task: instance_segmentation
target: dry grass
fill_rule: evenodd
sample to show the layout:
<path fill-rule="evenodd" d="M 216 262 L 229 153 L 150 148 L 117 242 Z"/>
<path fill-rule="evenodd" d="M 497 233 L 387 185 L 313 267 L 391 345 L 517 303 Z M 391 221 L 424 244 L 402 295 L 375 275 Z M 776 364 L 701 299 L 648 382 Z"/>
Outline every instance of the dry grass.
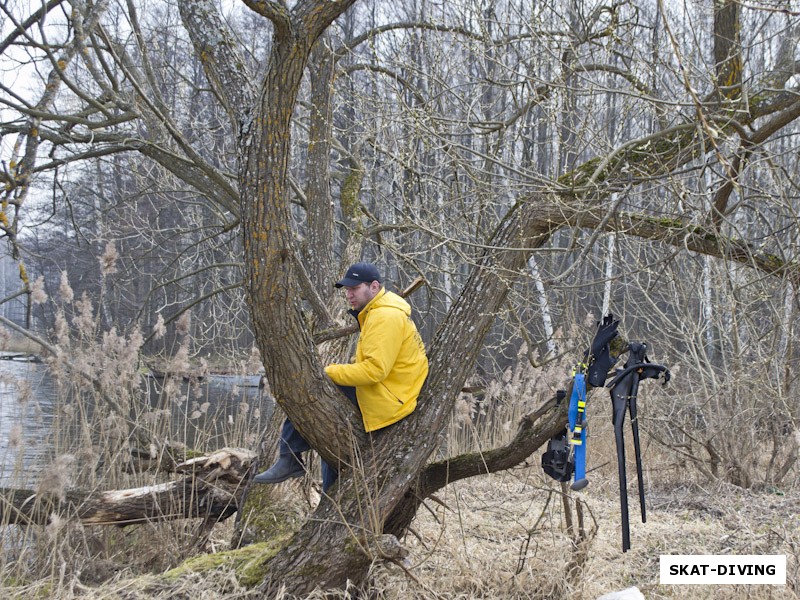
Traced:
<path fill-rule="evenodd" d="M 561 500 L 544 505 L 549 493 L 558 498 L 562 488 L 541 476 L 537 466 L 509 473 L 485 477 L 447 488 L 442 497 L 450 509 L 434 508 L 434 513 L 422 511 L 414 525 L 422 540 L 408 539 L 416 584 L 389 567 L 382 574 L 382 588 L 405 587 L 402 594 L 385 593 L 385 598 L 431 597 L 435 594 L 447 598 L 591 598 L 635 585 L 649 598 L 798 598 L 800 543 L 799 496 L 796 491 L 784 495 L 749 492 L 729 487 L 703 489 L 696 485 L 651 489 L 647 524 L 640 524 L 634 486 L 631 501 L 632 550 L 621 553 L 618 497 L 607 490 L 617 484 L 600 479 L 579 494 L 591 514 L 586 525 L 597 523 L 596 537 L 589 543 L 587 559 L 580 573 L 571 576 L 568 571 L 578 549 L 567 534 Z M 663 554 L 787 554 L 789 582 L 784 587 L 659 586 L 659 556 Z"/>
<path fill-rule="evenodd" d="M 576 568 L 580 551 L 566 531 L 560 485 L 544 477 L 537 465 L 447 486 L 438 497 L 444 505 L 430 502 L 422 509 L 404 543 L 411 553 L 406 564 L 376 563 L 367 588 L 360 591 L 361 597 L 395 600 L 417 598 L 593 599 L 611 591 L 637 586 L 648 599 L 691 598 L 696 599 L 797 599 L 800 582 L 800 495 L 796 489 L 782 493 L 748 491 L 725 485 L 704 488 L 696 484 L 651 483 L 648 492 L 648 523 L 639 523 L 634 481 L 631 486 L 632 550 L 623 554 L 620 549 L 619 504 L 615 493 L 616 483 L 596 474 L 591 485 L 579 495 L 585 507 L 587 529 L 597 529 L 587 546 L 583 564 Z M 186 577 L 168 585 L 152 576 L 134 576 L 145 565 L 132 565 L 98 587 L 86 581 L 85 574 L 55 572 L 31 585 L 2 590 L 3 598 L 116 598 L 129 600 L 151 598 L 250 598 L 258 595 L 239 586 L 229 573 L 221 572 Z M 788 578 L 786 586 L 659 586 L 659 556 L 664 554 L 787 554 Z M 225 526 L 215 533 L 214 549 L 225 549 L 231 531 Z M 359 596 L 354 591 L 336 595 L 343 598 Z M 308 598 L 323 598 L 317 593 Z"/>

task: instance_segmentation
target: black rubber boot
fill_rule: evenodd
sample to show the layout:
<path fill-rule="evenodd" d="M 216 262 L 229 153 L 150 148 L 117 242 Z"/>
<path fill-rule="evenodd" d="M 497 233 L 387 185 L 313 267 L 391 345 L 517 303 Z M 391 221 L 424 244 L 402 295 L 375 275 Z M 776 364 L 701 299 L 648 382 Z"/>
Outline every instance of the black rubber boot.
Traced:
<path fill-rule="evenodd" d="M 304 465 L 299 458 L 291 454 L 279 456 L 279 458 L 276 463 L 267 470 L 255 476 L 253 480 L 255 483 L 266 484 L 276 484 L 292 478 L 302 477 L 305 473 L 305 469 Z"/>

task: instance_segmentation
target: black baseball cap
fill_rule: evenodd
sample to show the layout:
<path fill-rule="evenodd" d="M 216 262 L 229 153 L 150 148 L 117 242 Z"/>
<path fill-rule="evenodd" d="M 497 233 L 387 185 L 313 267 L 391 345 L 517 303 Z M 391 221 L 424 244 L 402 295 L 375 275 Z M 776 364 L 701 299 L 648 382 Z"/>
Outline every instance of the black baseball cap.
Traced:
<path fill-rule="evenodd" d="M 373 281 L 383 282 L 381 276 L 376 266 L 371 263 L 365 262 L 359 262 L 350 266 L 342 279 L 334 284 L 336 288 L 346 287 L 353 287 L 363 283 L 370 283 Z"/>

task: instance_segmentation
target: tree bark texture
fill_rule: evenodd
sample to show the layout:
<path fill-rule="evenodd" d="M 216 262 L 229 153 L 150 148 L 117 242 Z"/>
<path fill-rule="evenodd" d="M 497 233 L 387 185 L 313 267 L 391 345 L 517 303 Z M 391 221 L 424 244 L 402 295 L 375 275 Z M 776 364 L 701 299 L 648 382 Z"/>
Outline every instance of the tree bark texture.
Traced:
<path fill-rule="evenodd" d="M 275 23 L 270 60 L 250 129 L 244 130 L 240 144 L 242 154 L 239 177 L 245 258 L 245 283 L 252 322 L 270 386 L 276 400 L 292 420 L 300 433 L 332 463 L 347 453 L 349 445 L 341 434 L 348 422 L 355 421 L 355 409 L 338 401 L 338 390 L 324 377 L 302 309 L 302 296 L 297 266 L 300 262 L 299 248 L 292 229 L 287 186 L 291 119 L 307 60 L 316 39 L 338 13 L 327 12 L 327 21 L 319 16 L 328 5 L 305 2 L 297 5 L 285 22 Z M 329 3 L 341 10 L 347 7 Z"/>
<path fill-rule="evenodd" d="M 320 289 L 331 290 L 330 280 L 336 268 L 332 255 L 334 224 L 334 213 L 330 187 L 330 170 L 333 111 L 331 99 L 335 64 L 334 56 L 328 45 L 327 35 L 323 34 L 314 45 L 309 65 L 310 91 L 311 97 L 309 127 L 308 159 L 307 163 L 309 172 L 306 193 L 306 219 L 305 262 L 313 285 Z"/>
<path fill-rule="evenodd" d="M 743 67 L 740 37 L 740 6 L 737 0 L 721 0 L 714 2 L 714 54 L 716 81 L 721 96 L 730 100 L 735 100 L 741 96 L 742 71 Z"/>

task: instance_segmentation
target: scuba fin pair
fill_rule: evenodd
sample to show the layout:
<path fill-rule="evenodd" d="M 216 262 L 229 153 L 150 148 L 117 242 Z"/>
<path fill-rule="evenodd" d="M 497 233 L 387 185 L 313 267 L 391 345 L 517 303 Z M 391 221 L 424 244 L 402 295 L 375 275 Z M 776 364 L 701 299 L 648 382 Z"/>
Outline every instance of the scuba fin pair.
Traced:
<path fill-rule="evenodd" d="M 640 506 L 642 523 L 646 522 L 645 498 L 638 419 L 637 398 L 640 379 L 657 378 L 664 374 L 664 386 L 670 380 L 670 371 L 662 365 L 650 363 L 645 353 L 647 347 L 645 343 L 631 342 L 629 346 L 629 357 L 622 369 L 618 369 L 613 379 L 608 385 L 612 402 L 612 423 L 614 428 L 618 467 L 621 511 L 622 541 L 623 553 L 630 549 L 630 537 L 624 436 L 622 428 L 627 409 L 630 415 L 636 465 Z"/>

